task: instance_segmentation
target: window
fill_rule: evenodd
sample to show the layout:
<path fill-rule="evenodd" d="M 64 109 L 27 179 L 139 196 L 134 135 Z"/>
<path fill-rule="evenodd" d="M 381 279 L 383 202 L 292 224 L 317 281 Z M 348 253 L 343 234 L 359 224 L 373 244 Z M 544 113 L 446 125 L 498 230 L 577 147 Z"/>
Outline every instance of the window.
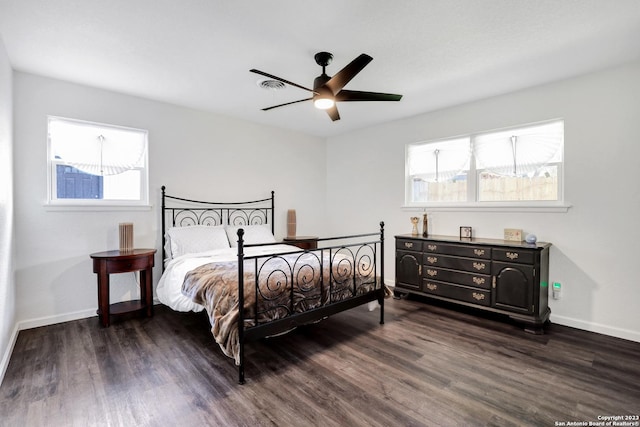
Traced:
<path fill-rule="evenodd" d="M 436 205 L 446 203 L 455 205 L 472 204 L 479 206 L 500 203 L 541 205 L 550 202 L 562 202 L 561 180 L 563 161 L 564 125 L 562 120 L 550 121 L 449 139 L 409 144 L 406 150 L 406 205 L 411 206 Z"/>
<path fill-rule="evenodd" d="M 409 180 L 410 200 L 414 202 L 463 202 L 468 200 L 468 177 L 471 153 L 470 137 L 466 137 L 426 143 L 409 145 L 407 149 L 407 163 Z"/>
<path fill-rule="evenodd" d="M 148 205 L 148 151 L 148 134 L 146 130 L 142 130 L 55 117 L 48 117 L 48 126 L 49 203 L 61 205 L 83 205 L 87 206 L 105 205 Z"/>

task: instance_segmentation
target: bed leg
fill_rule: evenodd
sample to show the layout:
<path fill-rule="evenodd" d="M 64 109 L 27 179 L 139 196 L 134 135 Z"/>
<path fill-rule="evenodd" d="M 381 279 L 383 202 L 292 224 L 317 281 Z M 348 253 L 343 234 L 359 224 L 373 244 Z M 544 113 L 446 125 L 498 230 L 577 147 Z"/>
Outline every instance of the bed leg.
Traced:
<path fill-rule="evenodd" d="M 380 323 L 381 325 L 384 324 L 384 297 L 380 297 L 378 300 L 380 307 Z"/>
<path fill-rule="evenodd" d="M 242 361 L 241 363 L 238 367 L 239 381 L 237 382 L 241 385 L 245 384 L 244 369 L 244 365 Z"/>
<path fill-rule="evenodd" d="M 244 361 L 244 342 L 240 340 L 239 345 L 239 353 L 238 378 L 239 376 L 238 383 L 241 385 L 245 383 Z"/>
<path fill-rule="evenodd" d="M 239 358 L 238 373 L 239 379 L 238 381 L 240 385 L 244 384 L 245 382 L 244 361 L 244 343 L 241 341 L 239 344 Z"/>

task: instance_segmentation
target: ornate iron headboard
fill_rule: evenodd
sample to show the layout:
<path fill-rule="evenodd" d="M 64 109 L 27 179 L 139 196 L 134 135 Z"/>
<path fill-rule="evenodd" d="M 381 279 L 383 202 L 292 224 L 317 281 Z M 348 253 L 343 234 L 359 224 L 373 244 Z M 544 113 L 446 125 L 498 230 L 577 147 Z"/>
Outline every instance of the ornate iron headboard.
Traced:
<path fill-rule="evenodd" d="M 167 227 L 181 227 L 195 225 L 205 225 L 209 226 L 220 225 L 232 225 L 237 226 L 259 224 L 270 224 L 272 233 L 274 233 L 274 191 L 271 191 L 271 198 L 242 202 L 213 202 L 193 200 L 174 196 L 167 195 L 165 186 L 161 186 L 162 194 L 162 242 L 163 260 L 166 259 L 165 245 Z"/>

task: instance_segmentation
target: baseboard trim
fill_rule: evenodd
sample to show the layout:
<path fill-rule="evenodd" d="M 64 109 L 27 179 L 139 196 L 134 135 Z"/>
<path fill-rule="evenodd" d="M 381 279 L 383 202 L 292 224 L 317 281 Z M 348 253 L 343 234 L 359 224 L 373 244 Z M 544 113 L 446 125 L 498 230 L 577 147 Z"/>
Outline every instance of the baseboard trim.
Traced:
<path fill-rule="evenodd" d="M 2 385 L 10 360 L 12 353 L 16 343 L 19 331 L 18 324 L 15 324 L 14 328 L 9 340 L 8 345 L 4 354 L 3 355 L 0 365 L 0 385 Z"/>
<path fill-rule="evenodd" d="M 602 334 L 636 342 L 640 342 L 640 332 L 600 324 L 581 320 L 569 317 L 556 315 L 552 313 L 550 319 L 551 322 L 561 325 Z"/>
<path fill-rule="evenodd" d="M 33 319 L 19 321 L 17 325 L 19 330 L 25 330 L 43 326 L 47 326 L 55 324 L 97 316 L 95 308 L 74 312 L 51 316 L 49 316 Z"/>

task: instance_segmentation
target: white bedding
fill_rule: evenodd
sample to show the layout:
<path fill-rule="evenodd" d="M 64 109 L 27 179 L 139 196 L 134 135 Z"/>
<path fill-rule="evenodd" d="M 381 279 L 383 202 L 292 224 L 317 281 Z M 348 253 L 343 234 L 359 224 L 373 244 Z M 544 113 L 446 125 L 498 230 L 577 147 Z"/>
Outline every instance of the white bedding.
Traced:
<path fill-rule="evenodd" d="M 204 252 L 181 255 L 169 261 L 159 282 L 156 291 L 157 298 L 163 304 L 168 306 L 174 310 L 184 312 L 192 311 L 197 312 L 202 311 L 204 307 L 191 301 L 191 299 L 182 294 L 182 285 L 186 274 L 191 270 L 201 265 L 213 262 L 230 262 L 237 261 L 237 248 L 225 248 Z M 298 247 L 280 244 L 276 245 L 250 247 L 244 248 L 244 256 L 262 255 L 274 253 L 285 253 L 289 252 L 300 251 Z"/>

